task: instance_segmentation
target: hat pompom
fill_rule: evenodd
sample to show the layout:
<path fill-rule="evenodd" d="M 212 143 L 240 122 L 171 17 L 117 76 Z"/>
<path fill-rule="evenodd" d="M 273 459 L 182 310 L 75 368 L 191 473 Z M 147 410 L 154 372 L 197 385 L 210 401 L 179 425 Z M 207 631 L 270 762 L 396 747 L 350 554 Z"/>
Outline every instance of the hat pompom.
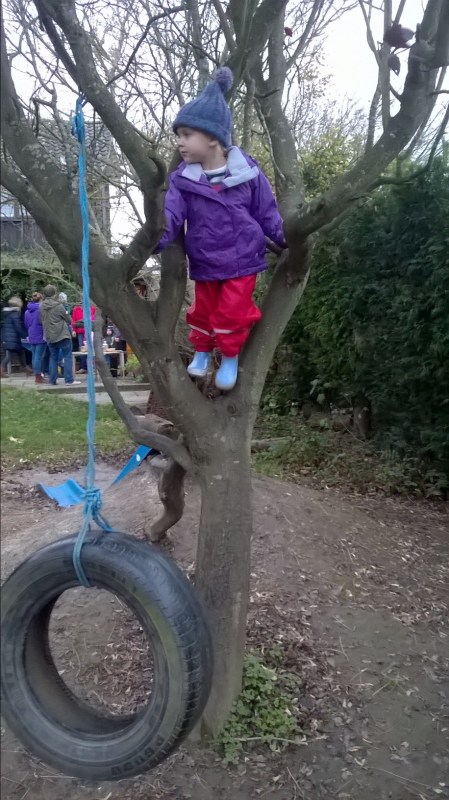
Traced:
<path fill-rule="evenodd" d="M 229 67 L 222 67 L 217 70 L 214 77 L 214 81 L 218 84 L 224 95 L 230 89 L 233 83 L 233 73 Z"/>

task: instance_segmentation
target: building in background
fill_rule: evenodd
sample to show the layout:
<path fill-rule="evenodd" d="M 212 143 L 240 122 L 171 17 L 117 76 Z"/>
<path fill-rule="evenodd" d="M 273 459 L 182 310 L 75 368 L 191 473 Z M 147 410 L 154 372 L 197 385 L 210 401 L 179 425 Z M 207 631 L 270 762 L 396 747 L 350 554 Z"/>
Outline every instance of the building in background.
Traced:
<path fill-rule="evenodd" d="M 46 246 L 45 238 L 35 221 L 23 206 L 22 207 L 13 196 L 2 187 L 0 197 L 0 239 L 2 252 L 11 252 L 19 250 L 28 250 L 33 249 L 39 246 Z"/>

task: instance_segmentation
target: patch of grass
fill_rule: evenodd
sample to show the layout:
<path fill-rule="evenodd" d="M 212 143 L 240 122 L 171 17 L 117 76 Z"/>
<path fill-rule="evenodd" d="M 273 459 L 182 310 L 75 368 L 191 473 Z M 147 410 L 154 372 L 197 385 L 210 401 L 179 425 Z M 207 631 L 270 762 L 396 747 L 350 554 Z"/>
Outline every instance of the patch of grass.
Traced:
<path fill-rule="evenodd" d="M 420 496 L 437 498 L 445 495 L 447 488 L 447 476 L 429 467 L 415 457 L 383 451 L 376 448 L 375 442 L 365 442 L 358 439 L 352 434 L 334 431 L 328 426 L 313 428 L 300 417 L 264 415 L 258 419 L 255 429 L 255 438 L 284 437 L 288 440 L 285 444 L 273 449 L 256 453 L 253 459 L 253 466 L 259 474 L 320 486 L 339 487 L 364 493 L 382 493 Z"/>
<path fill-rule="evenodd" d="M 30 390 L 21 390 L 8 387 L 1 387 L 1 421 L 2 465 L 7 468 L 20 467 L 41 461 L 49 465 L 59 463 L 70 464 L 81 458 L 87 458 L 86 424 L 88 411 L 87 402 Z M 130 440 L 126 430 L 112 406 L 102 405 L 97 407 L 96 442 L 98 454 L 103 455 L 114 453 L 130 446 Z"/>
<path fill-rule="evenodd" d="M 237 763 L 246 750 L 263 745 L 267 746 L 273 753 L 283 750 L 298 737 L 301 732 L 294 711 L 298 701 L 299 681 L 297 676 L 267 666 L 257 654 L 248 654 L 244 661 L 242 691 L 234 706 L 227 724 L 216 741 L 216 747 L 227 763 Z"/>

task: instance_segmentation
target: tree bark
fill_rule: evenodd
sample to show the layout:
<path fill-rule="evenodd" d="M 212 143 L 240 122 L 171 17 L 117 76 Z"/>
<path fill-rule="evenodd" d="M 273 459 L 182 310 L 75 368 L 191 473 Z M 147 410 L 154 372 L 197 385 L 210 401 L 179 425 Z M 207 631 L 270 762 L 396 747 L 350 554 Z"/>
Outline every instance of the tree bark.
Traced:
<path fill-rule="evenodd" d="M 252 527 L 250 458 L 250 435 L 240 426 L 240 431 L 234 430 L 232 440 L 218 446 L 210 460 L 202 468 L 199 476 L 202 495 L 202 501 L 197 555 L 196 588 L 208 613 L 210 626 L 213 633 L 215 662 L 212 689 L 202 721 L 201 735 L 216 736 L 222 728 L 240 691 L 245 645 L 250 573 L 250 554 Z"/>
<path fill-rule="evenodd" d="M 185 496 L 184 485 L 185 470 L 172 458 L 163 470 L 158 483 L 158 490 L 160 499 L 164 509 L 162 515 L 146 529 L 149 538 L 151 542 L 158 542 L 165 537 L 167 531 L 181 519 L 184 509 L 184 500 Z"/>

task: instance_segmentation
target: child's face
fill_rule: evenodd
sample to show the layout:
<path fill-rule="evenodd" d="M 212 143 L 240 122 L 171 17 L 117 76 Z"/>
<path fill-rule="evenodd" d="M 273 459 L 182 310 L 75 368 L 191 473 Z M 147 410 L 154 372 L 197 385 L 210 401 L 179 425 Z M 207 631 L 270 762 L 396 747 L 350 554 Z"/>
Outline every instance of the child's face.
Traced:
<path fill-rule="evenodd" d="M 186 163 L 202 163 L 207 161 L 210 157 L 213 150 L 218 147 L 221 148 L 220 143 L 215 139 L 209 135 L 197 130 L 186 127 L 179 127 L 176 132 L 177 145 L 181 156 Z"/>

